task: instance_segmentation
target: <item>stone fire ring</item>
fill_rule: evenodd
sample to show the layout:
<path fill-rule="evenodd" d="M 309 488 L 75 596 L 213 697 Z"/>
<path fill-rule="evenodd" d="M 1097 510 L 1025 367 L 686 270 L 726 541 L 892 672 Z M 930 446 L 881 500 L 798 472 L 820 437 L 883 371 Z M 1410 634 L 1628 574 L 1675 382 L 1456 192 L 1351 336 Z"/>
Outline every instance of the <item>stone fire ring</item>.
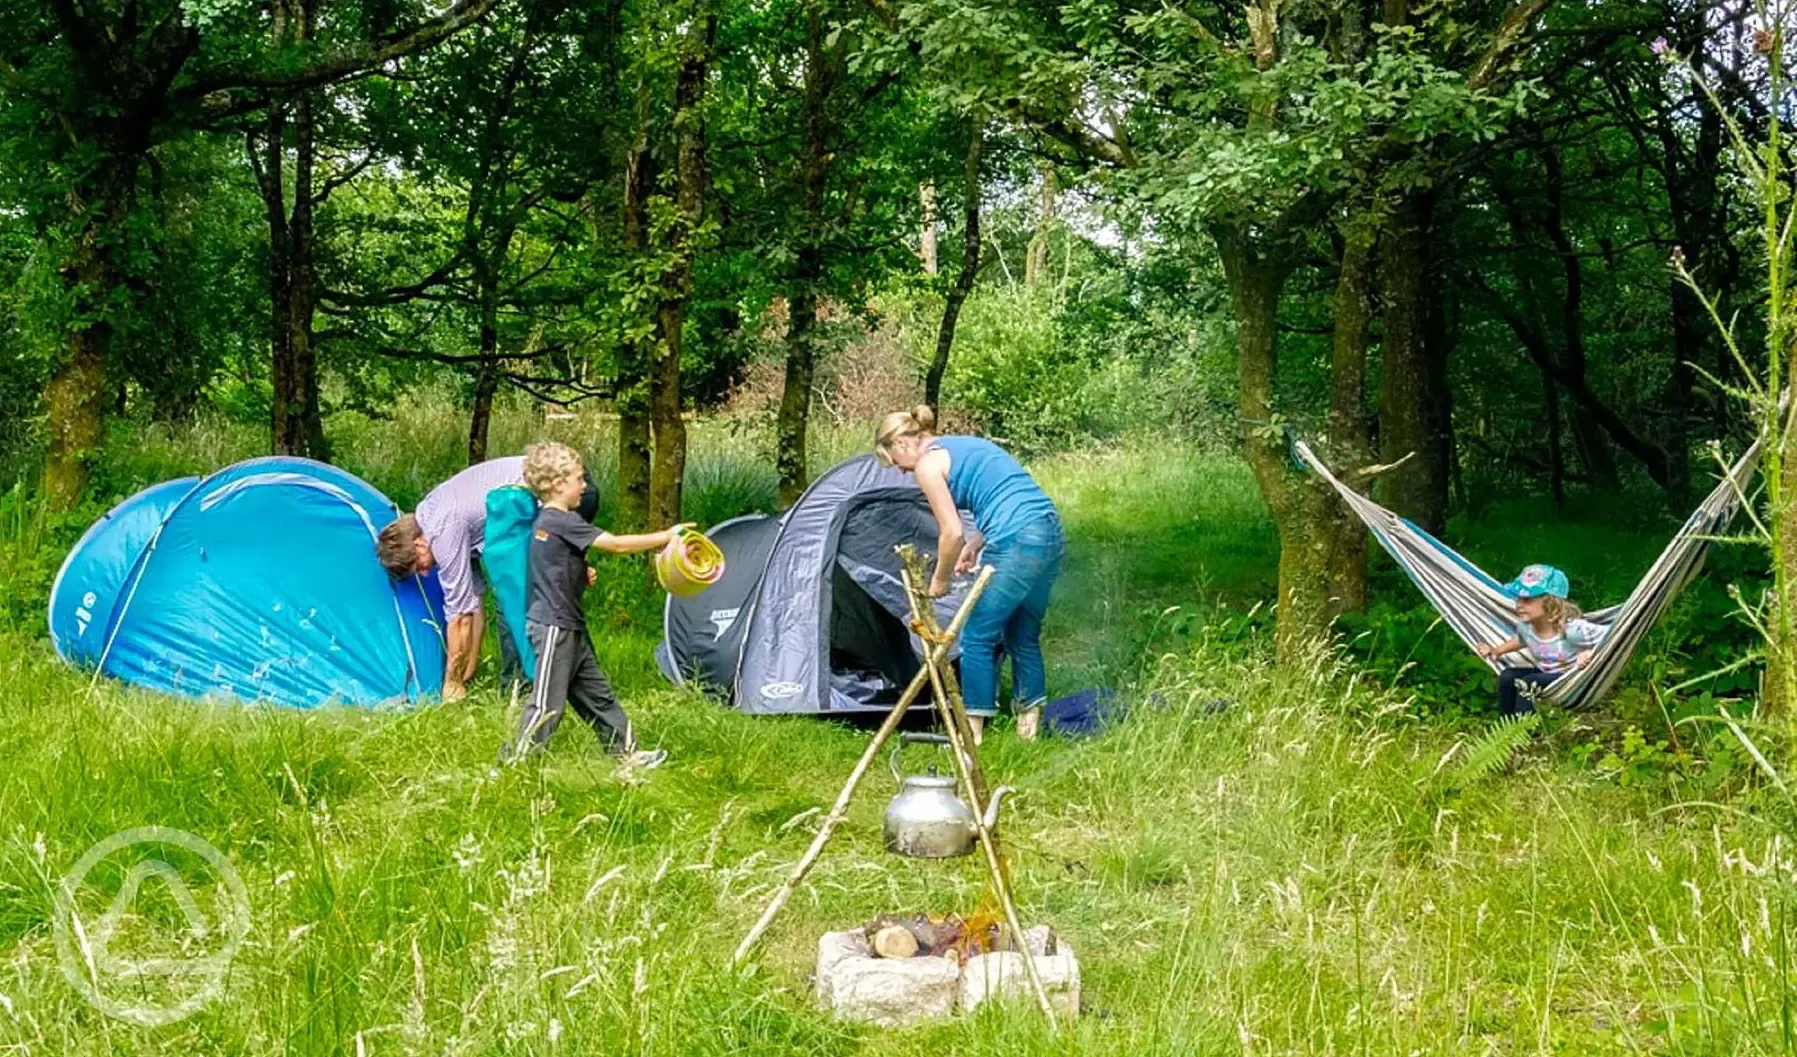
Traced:
<path fill-rule="evenodd" d="M 985 1001 L 1033 1000 L 1022 952 L 1004 951 L 974 955 L 963 968 L 955 957 L 880 958 L 874 954 L 863 929 L 825 933 L 819 940 L 816 985 L 817 1000 L 840 1018 L 887 1027 L 901 1027 L 974 1010 Z M 1071 1020 L 1077 1013 L 1081 997 L 1078 959 L 1064 941 L 1055 940 L 1054 954 L 1048 952 L 1053 933 L 1044 925 L 1025 930 L 1025 942 L 1056 1013 Z"/>

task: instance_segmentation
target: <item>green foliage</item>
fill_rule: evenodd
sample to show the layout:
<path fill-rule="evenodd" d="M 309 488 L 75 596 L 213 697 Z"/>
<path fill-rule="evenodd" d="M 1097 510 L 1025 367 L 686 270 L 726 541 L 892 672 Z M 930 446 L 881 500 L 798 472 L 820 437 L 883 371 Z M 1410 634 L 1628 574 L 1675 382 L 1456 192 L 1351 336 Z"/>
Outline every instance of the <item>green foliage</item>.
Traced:
<path fill-rule="evenodd" d="M 1650 741 L 1639 727 L 1631 724 L 1623 731 L 1619 743 L 1614 748 L 1592 753 L 1594 767 L 1598 774 L 1612 778 L 1624 786 L 1660 783 L 1674 772 L 1684 770 L 1690 763 L 1689 757 L 1669 750 L 1669 742 L 1665 739 Z"/>
<path fill-rule="evenodd" d="M 962 309 L 944 388 L 944 405 L 982 431 L 1027 452 L 1044 453 L 1087 443 L 1171 431 L 1207 450 L 1233 444 L 1235 433 L 1234 344 L 1226 323 L 1209 304 L 1219 295 L 1220 276 L 1154 247 L 1141 256 L 1104 249 L 1069 229 L 1101 218 L 1076 211 L 1064 218 L 1049 241 L 1047 273 L 1034 289 L 1015 279 L 1020 267 L 1006 258 L 1020 256 L 1036 222 L 1015 210 L 998 212 L 986 221 L 998 231 L 987 253 L 990 280 L 979 285 Z M 878 306 L 902 328 L 914 371 L 921 375 L 935 349 L 941 309 L 935 298 L 896 288 Z"/>
<path fill-rule="evenodd" d="M 1422 709 L 1443 718 L 1485 714 L 1496 708 L 1492 671 L 1445 625 L 1435 610 L 1407 593 L 1415 589 L 1400 577 L 1382 578 L 1376 599 L 1363 611 L 1343 614 L 1337 625 L 1354 658 L 1388 685 L 1399 685 L 1414 689 Z"/>
<path fill-rule="evenodd" d="M 777 479 L 768 464 L 726 452 L 703 455 L 688 464 L 686 489 L 683 494 L 683 517 L 703 527 L 713 526 L 731 518 L 753 513 L 770 514 L 778 511 Z"/>
<path fill-rule="evenodd" d="M 1018 287 L 988 287 L 965 304 L 956 332 L 956 346 L 944 386 L 947 399 L 973 419 L 984 432 L 1025 450 L 1043 450 L 1084 434 L 1089 426 L 1085 388 L 1093 373 L 1091 365 L 1071 356 L 1061 338 L 1060 307 L 1054 300 Z M 921 363 L 934 351 L 933 334 L 918 335 L 929 340 L 916 352 Z"/>
<path fill-rule="evenodd" d="M 0 494 L 0 567 L 6 574 L 0 578 L 0 628 L 22 629 L 40 635 L 45 627 L 51 586 L 66 549 L 80 529 L 75 526 L 95 512 L 87 509 L 63 519 L 51 518 L 21 483 Z"/>
<path fill-rule="evenodd" d="M 1672 700 L 1670 710 L 1662 710 L 1645 726 L 1635 722 L 1606 723 L 1598 736 L 1574 745 L 1570 759 L 1591 767 L 1594 773 L 1625 787 L 1658 788 L 1675 796 L 1716 799 L 1737 790 L 1751 765 L 1740 745 L 1720 720 L 1728 704 L 1706 694 Z M 1649 735 L 1648 730 L 1664 731 L 1664 736 Z"/>
<path fill-rule="evenodd" d="M 1540 724 L 1538 713 L 1529 712 L 1498 718 L 1475 739 L 1457 745 L 1460 750 L 1458 761 L 1439 781 L 1439 789 L 1460 792 L 1509 767 L 1514 757 L 1530 741 Z"/>

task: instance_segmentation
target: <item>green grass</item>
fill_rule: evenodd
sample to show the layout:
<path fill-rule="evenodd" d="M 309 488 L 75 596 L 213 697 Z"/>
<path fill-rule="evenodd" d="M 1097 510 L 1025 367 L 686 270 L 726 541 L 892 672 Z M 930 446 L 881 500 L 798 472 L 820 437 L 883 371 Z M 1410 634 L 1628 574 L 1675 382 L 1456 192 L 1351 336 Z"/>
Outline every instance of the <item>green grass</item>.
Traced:
<path fill-rule="evenodd" d="M 878 818 L 892 783 L 876 769 L 835 842 L 746 970 L 730 969 L 728 955 L 800 852 L 864 743 L 865 733 L 809 720 L 748 718 L 661 686 L 646 658 L 656 632 L 639 565 L 615 564 L 592 610 L 603 654 L 641 731 L 674 758 L 641 781 L 621 779 L 576 721 L 566 725 L 542 760 L 494 775 L 489 768 L 511 725 L 506 703 L 484 684 L 465 704 L 395 714 L 195 705 L 88 682 L 58 664 L 32 628 L 0 629 L 0 760 L 0 1046 L 24 1053 L 486 1053 L 1129 1054 L 1791 1053 L 1791 810 L 1778 798 L 1748 789 L 1724 807 L 1672 800 L 1661 788 L 1622 787 L 1568 760 L 1580 732 L 1557 720 L 1505 767 L 1464 769 L 1480 735 L 1422 718 L 1424 703 L 1372 685 L 1340 651 L 1320 651 L 1300 670 L 1273 672 L 1252 603 L 1268 593 L 1276 542 L 1242 466 L 1165 447 L 1059 457 L 1037 467 L 1064 510 L 1073 544 L 1047 641 L 1054 690 L 1121 682 L 1159 695 L 1116 731 L 1087 742 L 990 740 L 987 771 L 1022 790 L 1003 823 L 1025 918 L 1052 923 L 1081 954 L 1087 1011 L 1070 1033 L 1054 1036 L 1027 1005 L 906 1032 L 841 1026 L 812 1007 L 807 979 L 817 934 L 893 909 L 975 910 L 987 897 L 977 861 L 910 862 L 881 851 Z M 176 1026 L 137 1028 L 95 1013 L 60 975 L 50 921 L 55 881 L 96 840 L 146 823 L 182 828 L 218 845 L 244 877 L 253 926 L 218 1000 Z M 456 463 L 431 449 L 454 434 L 375 423 L 337 425 L 348 463 L 397 496 Z M 171 436 L 157 458 L 227 461 L 235 452 Z M 134 934 L 179 921 L 170 903 L 149 898 Z M 695 447 L 721 459 L 743 440 L 704 428 Z M 556 424 L 603 449 L 603 423 Z"/>

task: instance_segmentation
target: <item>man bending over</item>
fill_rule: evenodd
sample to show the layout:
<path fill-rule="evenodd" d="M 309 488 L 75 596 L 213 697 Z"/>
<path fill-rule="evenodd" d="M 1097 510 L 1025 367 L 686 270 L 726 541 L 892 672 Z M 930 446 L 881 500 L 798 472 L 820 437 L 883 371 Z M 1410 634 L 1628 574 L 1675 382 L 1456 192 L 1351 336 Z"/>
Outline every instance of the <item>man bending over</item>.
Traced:
<path fill-rule="evenodd" d="M 495 458 L 469 467 L 429 491 L 414 513 L 401 516 L 381 530 L 376 548 L 380 562 L 395 579 L 437 570 L 445 601 L 447 659 L 442 691 L 443 701 L 456 701 L 466 696 L 466 686 L 476 670 L 484 631 L 483 606 L 485 583 L 477 560 L 484 544 L 487 494 L 495 489 L 523 483 L 523 456 Z M 527 678 L 502 614 L 497 614 L 502 684 Z M 589 524 L 597 514 L 598 492 L 589 472 L 576 512 Z"/>

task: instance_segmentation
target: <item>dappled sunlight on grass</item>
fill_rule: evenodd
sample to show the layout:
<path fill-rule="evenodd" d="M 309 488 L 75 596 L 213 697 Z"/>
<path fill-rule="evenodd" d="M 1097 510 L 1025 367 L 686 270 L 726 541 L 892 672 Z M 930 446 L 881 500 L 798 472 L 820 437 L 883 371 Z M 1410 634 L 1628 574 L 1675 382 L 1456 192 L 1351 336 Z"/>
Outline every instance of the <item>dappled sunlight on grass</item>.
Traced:
<path fill-rule="evenodd" d="M 1140 675 L 1170 625 L 1166 611 L 1176 605 L 1190 619 L 1214 616 L 1219 606 L 1234 603 L 1239 609 L 1272 596 L 1278 549 L 1276 533 L 1244 464 L 1226 457 L 1194 454 L 1172 445 L 1062 455 L 1036 463 L 1032 471 L 1062 511 L 1070 543 L 1045 634 L 1053 692 L 1069 692 L 1089 686 L 1128 682 Z"/>

